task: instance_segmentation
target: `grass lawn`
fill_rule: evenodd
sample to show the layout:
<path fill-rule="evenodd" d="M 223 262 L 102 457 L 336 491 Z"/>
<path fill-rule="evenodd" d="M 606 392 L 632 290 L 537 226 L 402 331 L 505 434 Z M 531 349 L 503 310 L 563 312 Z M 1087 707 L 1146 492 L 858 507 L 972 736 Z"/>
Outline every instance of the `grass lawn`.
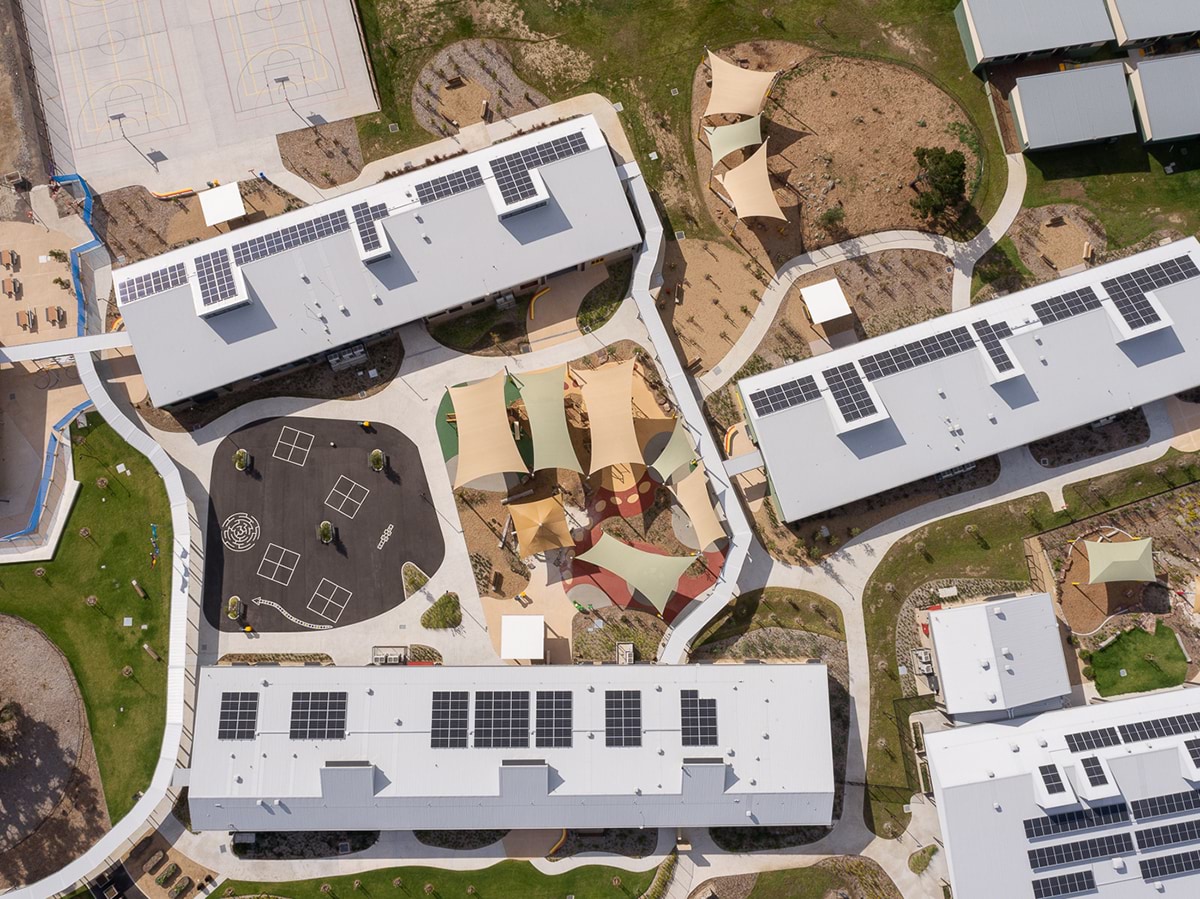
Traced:
<path fill-rule="evenodd" d="M 1064 487 L 1063 494 L 1072 520 L 1087 517 L 1178 487 L 1193 483 L 1200 478 L 1200 453 L 1182 453 L 1172 448 L 1157 460 Z"/>
<path fill-rule="evenodd" d="M 972 296 L 977 295 L 985 286 L 994 285 L 998 291 L 1012 292 L 1020 289 L 1033 281 L 1033 275 L 1021 260 L 1016 247 L 1011 238 L 1005 236 L 982 257 L 975 267 L 972 278 Z"/>
<path fill-rule="evenodd" d="M 777 627 L 805 631 L 841 640 L 845 639 L 844 627 L 841 613 L 835 603 L 813 592 L 786 588 L 770 587 L 741 594 L 719 613 L 695 641 L 694 648 L 698 650 L 704 644 L 741 636 L 753 630 L 768 627 Z"/>
<path fill-rule="evenodd" d="M 844 856 L 824 860 L 808 867 L 763 872 L 759 874 L 749 899 L 823 899 L 830 896 L 846 895 L 874 899 L 900 899 L 900 894 L 891 880 L 875 863 L 861 858 Z"/>
<path fill-rule="evenodd" d="M 648 888 L 654 875 L 654 869 L 644 872 L 631 872 L 605 866 L 586 866 L 552 876 L 541 874 L 529 862 L 509 860 L 478 871 L 454 871 L 437 868 L 412 866 L 382 869 L 358 874 L 363 886 L 358 892 L 353 889 L 355 875 L 284 883 L 259 883 L 227 881 L 213 891 L 213 895 L 223 895 L 232 888 L 234 896 L 277 896 L 289 899 L 324 899 L 328 896 L 339 897 L 368 896 L 423 897 L 425 883 L 433 884 L 434 890 L 430 895 L 442 898 L 467 896 L 467 886 L 474 886 L 477 899 L 561 899 L 569 894 L 581 899 L 618 899 L 638 897 Z M 320 891 L 323 882 L 332 886 L 329 894 Z M 621 887 L 615 888 L 612 882 L 614 875 L 621 879 Z M 392 885 L 396 877 L 402 879 L 399 887 Z"/>
<path fill-rule="evenodd" d="M 1139 627 L 1124 633 L 1105 648 L 1094 653 L 1091 662 L 1097 688 L 1103 697 L 1158 689 L 1180 685 L 1186 679 L 1188 664 L 1171 628 L 1159 622 L 1153 635 Z M 1127 676 L 1120 676 L 1123 668 Z"/>
<path fill-rule="evenodd" d="M 1024 205 L 1032 207 L 1061 202 L 1083 205 L 1097 215 L 1107 231 L 1110 249 L 1133 244 L 1158 228 L 1173 228 L 1189 235 L 1200 229 L 1200 141 L 1176 144 L 1148 152 L 1137 136 L 1130 136 L 1113 144 L 1079 147 L 1027 156 L 1028 187 Z M 1172 162 L 1177 164 L 1176 174 L 1166 175 L 1163 166 Z M 1189 150 L 1186 156 L 1179 152 L 1185 147 Z"/>
<path fill-rule="evenodd" d="M 172 533 L 166 492 L 155 470 L 93 412 L 87 429 L 72 428 L 75 439 L 84 441 L 74 447 L 75 475 L 82 485 L 54 558 L 50 562 L 7 565 L 0 569 L 0 612 L 18 616 L 41 628 L 66 655 L 78 681 L 87 711 L 110 816 L 115 822 L 134 805 L 134 794 L 148 785 L 158 756 L 164 724 Z M 150 566 L 150 523 L 157 523 L 162 559 L 155 569 Z M 130 584 L 135 577 L 149 597 L 141 600 Z M 142 648 L 147 642 L 163 659 L 156 662 Z M 124 461 L 132 475 L 116 474 L 115 465 Z M 84 604 L 88 595 L 99 597 L 95 608 Z M 105 490 L 95 484 L 100 476 L 109 479 Z M 121 675 L 125 665 L 134 669 L 131 678 Z M 47 573 L 39 579 L 33 571 L 41 565 Z M 122 619 L 132 617 L 133 627 L 123 627 Z M 78 533 L 85 526 L 91 530 L 88 539 Z"/>
<path fill-rule="evenodd" d="M 592 289 L 582 300 L 577 316 L 577 325 L 581 330 L 586 329 L 593 331 L 601 327 L 610 320 L 630 291 L 633 259 L 626 259 L 608 266 L 609 275 L 606 280 Z"/>

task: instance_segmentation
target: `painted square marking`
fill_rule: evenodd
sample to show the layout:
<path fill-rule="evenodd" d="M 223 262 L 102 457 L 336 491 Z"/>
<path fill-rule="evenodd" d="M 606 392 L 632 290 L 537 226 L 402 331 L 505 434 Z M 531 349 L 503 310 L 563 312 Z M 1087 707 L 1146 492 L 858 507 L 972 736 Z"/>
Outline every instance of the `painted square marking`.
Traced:
<path fill-rule="evenodd" d="M 315 439 L 314 435 L 285 425 L 282 429 L 272 454 L 274 458 L 302 467 L 305 465 Z"/>
<path fill-rule="evenodd" d="M 335 624 L 339 621 L 341 615 L 352 596 L 352 592 L 330 580 L 323 578 L 314 592 L 307 605 L 307 609 L 325 620 Z"/>
<path fill-rule="evenodd" d="M 369 494 L 369 489 L 342 474 L 338 479 L 325 501 L 325 505 L 353 520 Z"/>
<path fill-rule="evenodd" d="M 301 557 L 299 553 L 270 542 L 257 571 L 259 576 L 284 586 L 288 586 Z"/>

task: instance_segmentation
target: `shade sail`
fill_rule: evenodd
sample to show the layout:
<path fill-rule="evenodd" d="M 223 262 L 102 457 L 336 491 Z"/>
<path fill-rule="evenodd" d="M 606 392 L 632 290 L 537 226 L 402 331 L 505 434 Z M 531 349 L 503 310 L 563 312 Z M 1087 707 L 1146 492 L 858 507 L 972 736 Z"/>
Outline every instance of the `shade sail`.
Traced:
<path fill-rule="evenodd" d="M 733 205 L 738 218 L 761 217 L 787 220 L 777 202 L 767 167 L 767 142 L 764 142 L 750 158 L 732 170 L 716 176 L 726 191 Z"/>
<path fill-rule="evenodd" d="M 238 183 L 234 182 L 202 191 L 198 194 L 202 211 L 206 226 L 211 227 L 246 215 L 246 211 Z"/>
<path fill-rule="evenodd" d="M 509 423 L 505 395 L 505 387 L 508 375 L 502 371 L 489 378 L 463 387 L 453 387 L 449 389 L 458 432 L 458 458 L 454 484 L 455 489 L 487 475 L 529 471 L 515 444 Z"/>
<path fill-rule="evenodd" d="M 765 99 L 778 73 L 744 69 L 721 58 L 709 51 L 708 56 L 712 77 L 712 90 L 703 116 L 734 114 L 754 116 L 760 113 Z"/>
<path fill-rule="evenodd" d="M 588 415 L 591 444 L 590 474 L 611 466 L 626 464 L 644 464 L 633 421 L 632 387 L 635 363 L 631 360 L 611 365 L 607 365 L 585 374 L 576 370 L 575 374 L 583 383 L 582 392 Z"/>
<path fill-rule="evenodd" d="M 553 549 L 574 546 L 562 502 L 557 496 L 537 501 L 510 505 L 508 509 L 512 517 L 522 557 L 541 553 Z"/>
<path fill-rule="evenodd" d="M 520 375 L 521 393 L 529 420 L 533 444 L 533 470 L 557 468 L 583 472 L 576 456 L 566 420 L 564 382 L 566 375 L 566 365 L 560 365 L 546 370 Z"/>
<path fill-rule="evenodd" d="M 725 531 L 715 511 L 713 501 L 709 493 L 706 473 L 703 463 L 698 463 L 696 467 L 688 472 L 671 486 L 672 491 L 677 501 L 689 518 L 701 549 L 705 550 L 718 540 L 726 536 Z"/>
<path fill-rule="evenodd" d="M 684 465 L 696 458 L 696 452 L 687 433 L 682 418 L 676 420 L 675 426 L 670 438 L 660 453 L 649 466 L 663 483 L 670 480 L 672 475 Z"/>
<path fill-rule="evenodd" d="M 705 128 L 712 157 L 712 164 L 714 169 L 719 162 L 731 153 L 743 147 L 757 145 L 762 142 L 761 125 L 761 114 L 737 123 Z"/>
<path fill-rule="evenodd" d="M 663 555 L 641 550 L 604 533 L 593 547 L 575 558 L 609 571 L 626 581 L 630 588 L 640 594 L 656 608 L 660 614 L 664 612 L 677 586 L 679 579 L 692 563 L 695 558 Z"/>
<path fill-rule="evenodd" d="M 540 660 L 545 658 L 545 620 L 543 615 L 502 615 L 501 620 L 501 659 L 506 660 Z"/>
<path fill-rule="evenodd" d="M 1153 560 L 1152 539 L 1146 539 L 1123 542 L 1085 542 L 1089 564 L 1090 584 L 1117 582 L 1148 582 L 1156 580 Z"/>

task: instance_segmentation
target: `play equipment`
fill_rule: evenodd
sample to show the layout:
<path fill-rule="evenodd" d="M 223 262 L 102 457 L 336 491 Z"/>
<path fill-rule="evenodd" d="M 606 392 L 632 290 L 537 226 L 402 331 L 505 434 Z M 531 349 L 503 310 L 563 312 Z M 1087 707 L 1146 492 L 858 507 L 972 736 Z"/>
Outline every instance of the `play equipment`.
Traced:
<path fill-rule="evenodd" d="M 529 317 L 531 321 L 535 319 L 535 305 L 538 298 L 549 292 L 551 288 L 545 287 L 534 294 L 530 302 L 529 313 Z"/>

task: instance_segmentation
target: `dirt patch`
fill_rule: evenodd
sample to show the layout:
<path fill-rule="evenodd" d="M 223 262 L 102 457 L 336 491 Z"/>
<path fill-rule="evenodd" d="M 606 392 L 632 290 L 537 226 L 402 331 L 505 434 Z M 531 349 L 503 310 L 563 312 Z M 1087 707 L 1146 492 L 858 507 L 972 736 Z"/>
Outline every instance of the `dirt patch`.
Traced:
<path fill-rule="evenodd" d="M 1043 467 L 1054 468 L 1140 445 L 1148 441 L 1150 437 L 1150 427 L 1141 407 L 1119 413 L 1108 423 L 1102 426 L 1085 425 L 1029 444 L 1030 453 Z"/>
<path fill-rule="evenodd" d="M 13 888 L 48 876 L 91 845 L 111 827 L 84 706 L 68 660 L 40 630 L 17 617 L 0 616 L 0 689 L 0 806 L 0 887 Z"/>
<path fill-rule="evenodd" d="M 286 169 L 320 188 L 332 187 L 352 181 L 360 175 L 363 165 L 363 157 L 354 119 L 344 119 L 277 135 L 277 142 L 282 160 Z"/>
<path fill-rule="evenodd" d="M 213 872 L 181 853 L 174 850 L 172 846 L 159 832 L 155 831 L 141 840 L 125 859 L 126 869 L 143 895 L 149 897 L 164 897 L 169 889 L 186 877 L 195 885 L 213 882 Z M 160 886 L 155 879 L 169 872 L 173 865 L 176 869 L 175 873 L 169 875 Z M 184 896 L 188 899 L 198 894 L 194 885 Z"/>
<path fill-rule="evenodd" d="M 39 140 L 34 110 L 36 102 L 21 50 L 19 29 L 24 29 L 20 11 L 15 0 L 0 0 L 0 177 L 15 172 L 32 184 L 47 183 L 48 162 Z M 25 220 L 29 207 L 25 194 L 0 188 L 0 220 Z"/>
<path fill-rule="evenodd" d="M 573 658 L 574 662 L 612 662 L 616 660 L 616 645 L 625 642 L 634 643 L 635 661 L 654 661 L 659 643 L 666 629 L 666 624 L 659 615 L 632 609 L 623 609 L 617 606 L 606 606 L 587 613 L 577 613 L 572 622 L 572 636 Z M 604 622 L 602 627 L 595 627 L 596 620 Z"/>
<path fill-rule="evenodd" d="M 1029 270 L 1038 283 L 1060 276 L 1063 271 L 1083 264 L 1091 259 L 1084 256 L 1085 243 L 1094 252 L 1096 260 L 1102 257 L 1107 248 L 1107 237 L 1099 220 L 1084 208 L 1068 204 L 1055 204 L 1034 209 L 1022 210 L 1008 233 L 1018 250 L 1022 262 Z"/>
<path fill-rule="evenodd" d="M 653 853 L 657 843 L 658 835 L 656 830 L 640 828 L 615 828 L 593 833 L 568 829 L 565 840 L 548 859 L 556 860 L 581 854 L 597 852 L 629 858 L 643 858 Z"/>
<path fill-rule="evenodd" d="M 902 895 L 890 878 L 876 862 L 859 856 L 842 856 L 824 859 L 813 865 L 812 869 L 826 872 L 827 876 L 819 879 L 831 881 L 831 886 L 822 899 L 902 899 Z M 771 883 L 775 888 L 786 889 L 785 885 L 789 871 L 784 870 L 758 874 L 746 874 L 715 878 L 705 881 L 691 893 L 689 899 L 748 899 L 761 879 L 765 883 Z M 808 891 L 794 895 L 812 896 Z M 774 891 L 768 895 L 777 895 Z"/>

